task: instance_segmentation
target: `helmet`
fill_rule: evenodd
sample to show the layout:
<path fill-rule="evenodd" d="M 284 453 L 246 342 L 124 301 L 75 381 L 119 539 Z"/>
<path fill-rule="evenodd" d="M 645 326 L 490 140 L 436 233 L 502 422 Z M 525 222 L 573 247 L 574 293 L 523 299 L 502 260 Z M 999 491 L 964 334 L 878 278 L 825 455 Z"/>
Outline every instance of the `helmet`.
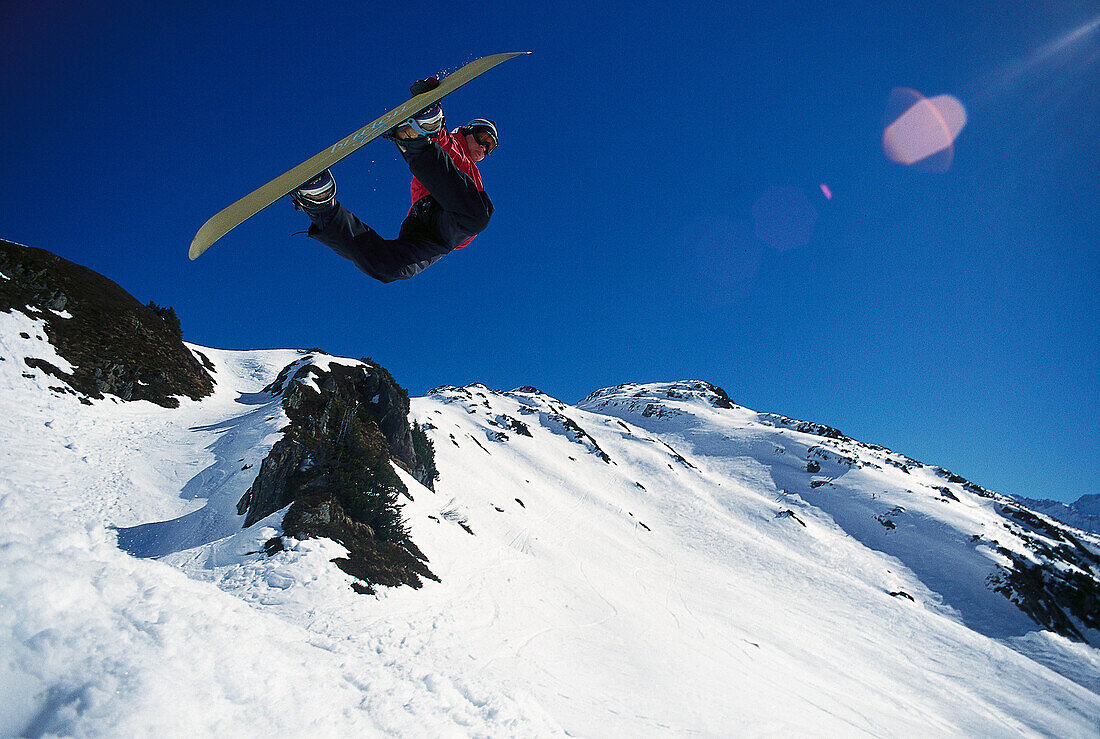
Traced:
<path fill-rule="evenodd" d="M 494 122 L 490 120 L 482 118 L 476 118 L 459 128 L 460 132 L 464 135 L 474 134 L 478 131 L 482 131 L 490 135 L 494 142 L 494 150 L 499 144 L 499 138 L 496 126 Z"/>

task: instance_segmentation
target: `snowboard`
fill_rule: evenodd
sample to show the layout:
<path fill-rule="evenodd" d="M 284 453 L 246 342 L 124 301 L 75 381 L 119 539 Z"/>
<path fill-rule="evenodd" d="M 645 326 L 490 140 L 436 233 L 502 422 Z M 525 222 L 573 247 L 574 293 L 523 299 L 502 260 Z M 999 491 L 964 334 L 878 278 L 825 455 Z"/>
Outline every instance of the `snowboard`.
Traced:
<path fill-rule="evenodd" d="M 532 52 L 512 52 L 486 56 L 470 62 L 443 79 L 437 88 L 415 96 L 321 152 L 262 186 L 215 214 L 200 227 L 189 248 L 189 257 L 192 261 L 202 254 L 220 238 L 252 216 L 287 195 L 299 186 L 337 163 L 361 147 L 500 63 Z"/>

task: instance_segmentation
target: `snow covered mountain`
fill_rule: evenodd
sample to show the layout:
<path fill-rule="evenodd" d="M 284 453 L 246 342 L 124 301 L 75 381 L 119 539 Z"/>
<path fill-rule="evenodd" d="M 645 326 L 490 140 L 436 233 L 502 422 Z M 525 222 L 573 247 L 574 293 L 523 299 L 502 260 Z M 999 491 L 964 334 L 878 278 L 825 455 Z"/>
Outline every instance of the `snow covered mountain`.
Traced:
<path fill-rule="evenodd" d="M 294 350 L 236 352 L 186 345 L 187 359 L 212 379 L 147 373 L 138 359 L 115 356 L 96 377 L 94 351 L 75 360 L 62 325 L 104 323 L 77 287 L 56 288 L 55 274 L 78 274 L 65 264 L 29 263 L 21 247 L 0 244 L 0 724 L 0 735 L 95 734 L 630 736 L 702 734 L 1089 736 L 1100 726 L 1100 659 L 1097 603 L 1100 539 L 951 474 L 821 426 L 739 408 L 720 389 L 700 381 L 624 385 L 595 392 L 574 407 L 529 387 L 501 393 L 480 385 L 442 388 L 405 401 L 377 364 Z M 408 540 L 365 521 L 341 484 L 395 493 Z M 347 448 L 370 461 L 371 478 L 349 477 L 337 461 Z M 161 342 L 155 320 L 118 298 L 140 333 Z M 365 565 L 399 549 L 412 556 L 377 571 Z M 122 400 L 155 382 L 148 399 Z"/>
<path fill-rule="evenodd" d="M 1100 533 L 1100 494 L 1082 495 L 1078 500 L 1068 504 L 1057 501 L 1044 499 L 1035 499 L 1019 496 L 1014 496 L 1018 501 L 1030 509 L 1045 515 L 1067 525 L 1092 533 Z"/>

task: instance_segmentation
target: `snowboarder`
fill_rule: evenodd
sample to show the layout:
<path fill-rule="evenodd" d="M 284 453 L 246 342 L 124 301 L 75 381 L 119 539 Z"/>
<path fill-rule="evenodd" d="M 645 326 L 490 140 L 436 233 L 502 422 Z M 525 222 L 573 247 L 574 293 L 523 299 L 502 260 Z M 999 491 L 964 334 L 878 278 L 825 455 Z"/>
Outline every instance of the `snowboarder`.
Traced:
<path fill-rule="evenodd" d="M 336 184 L 328 169 L 292 192 L 295 207 L 307 213 L 312 221 L 308 235 L 333 249 L 338 254 L 350 260 L 364 273 L 384 283 L 413 277 L 451 251 L 465 247 L 478 234 L 486 228 L 493 212 L 493 206 L 483 187 L 477 164 L 496 148 L 499 142 L 495 123 L 480 117 L 448 133 L 441 104 L 436 103 L 384 134 L 397 144 L 413 175 L 411 186 L 412 204 L 396 239 L 386 240 L 336 201 Z M 434 78 L 416 81 L 409 89 L 414 96 L 434 89 L 440 82 Z"/>

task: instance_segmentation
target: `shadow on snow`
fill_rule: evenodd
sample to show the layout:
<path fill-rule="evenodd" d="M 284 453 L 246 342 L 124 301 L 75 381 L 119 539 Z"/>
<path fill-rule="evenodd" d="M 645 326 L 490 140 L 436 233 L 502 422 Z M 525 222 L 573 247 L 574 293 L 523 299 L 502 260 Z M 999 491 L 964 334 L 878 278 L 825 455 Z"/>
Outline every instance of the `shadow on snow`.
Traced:
<path fill-rule="evenodd" d="M 256 407 L 240 415 L 215 424 L 191 428 L 193 432 L 218 434 L 218 438 L 207 449 L 214 454 L 215 461 L 189 480 L 180 493 L 180 497 L 188 500 L 207 499 L 203 508 L 173 519 L 117 529 L 119 547 L 134 556 L 145 558 L 159 557 L 203 545 L 231 535 L 240 530 L 243 518 L 236 510 L 237 503 L 254 481 L 260 463 L 270 447 L 264 440 L 277 434 L 281 415 L 281 396 L 262 392 L 241 394 L 236 402 L 242 405 Z"/>

